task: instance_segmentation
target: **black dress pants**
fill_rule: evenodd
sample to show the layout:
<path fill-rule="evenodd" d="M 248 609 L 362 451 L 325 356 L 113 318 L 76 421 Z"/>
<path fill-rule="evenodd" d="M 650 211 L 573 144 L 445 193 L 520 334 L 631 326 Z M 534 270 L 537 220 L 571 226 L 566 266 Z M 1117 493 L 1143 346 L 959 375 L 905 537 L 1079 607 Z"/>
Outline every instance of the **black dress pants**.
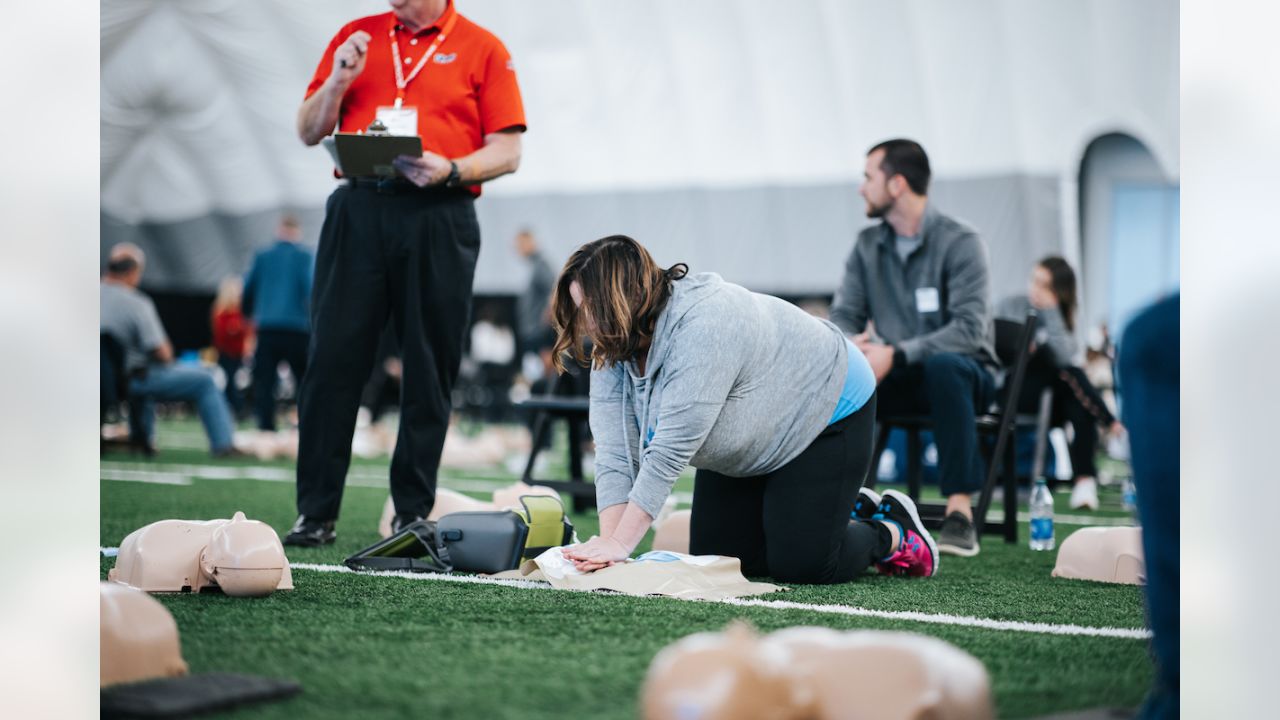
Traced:
<path fill-rule="evenodd" d="M 397 513 L 426 516 L 434 504 L 438 466 L 451 411 L 450 394 L 459 370 L 470 311 L 473 278 L 480 242 L 472 195 L 462 191 L 408 189 L 399 184 L 394 189 L 342 186 L 329 197 L 318 249 L 312 300 L 312 330 L 307 371 L 301 387 L 297 497 L 298 513 L 317 520 L 338 518 L 361 392 L 370 374 L 388 315 L 402 352 L 401 422 L 390 470 L 390 491 Z"/>
<path fill-rule="evenodd" d="M 873 562 L 889 554 L 890 534 L 881 524 L 851 521 L 850 513 L 870 467 L 877 397 L 873 395 L 866 405 L 848 417 L 827 427 L 800 455 L 782 467 L 764 476 L 737 478 L 699 468 L 696 473 L 690 532 L 690 553 L 739 557 L 743 574 L 750 576 L 767 576 L 783 582 L 825 584 L 848 582 L 858 576 Z"/>

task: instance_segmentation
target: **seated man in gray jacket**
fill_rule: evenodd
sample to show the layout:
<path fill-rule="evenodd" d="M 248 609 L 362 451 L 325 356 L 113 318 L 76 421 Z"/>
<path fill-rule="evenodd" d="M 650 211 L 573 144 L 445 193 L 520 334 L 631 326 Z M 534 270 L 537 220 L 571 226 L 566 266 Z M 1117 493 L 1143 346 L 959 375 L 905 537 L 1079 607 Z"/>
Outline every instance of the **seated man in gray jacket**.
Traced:
<path fill-rule="evenodd" d="M 977 555 L 979 547 L 972 519 L 971 495 L 982 487 L 985 466 L 978 451 L 975 418 L 993 402 L 995 358 L 991 326 L 989 275 L 985 246 L 974 229 L 939 212 L 926 198 L 931 169 L 924 149 L 912 140 L 896 139 L 877 144 L 868 152 L 862 194 L 868 217 L 883 221 L 862 231 L 846 263 L 845 273 L 832 303 L 831 320 L 850 336 L 868 358 L 878 383 L 878 416 L 925 412 L 932 418 L 939 457 L 940 490 L 947 499 L 946 517 L 938 538 L 939 552 L 965 556 Z"/>

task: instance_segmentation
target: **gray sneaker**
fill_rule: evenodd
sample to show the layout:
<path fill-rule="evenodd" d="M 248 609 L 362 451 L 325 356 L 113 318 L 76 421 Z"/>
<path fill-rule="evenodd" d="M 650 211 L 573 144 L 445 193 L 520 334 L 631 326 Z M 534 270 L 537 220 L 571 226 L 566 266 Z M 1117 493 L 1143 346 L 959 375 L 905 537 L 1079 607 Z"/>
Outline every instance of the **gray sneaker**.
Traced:
<path fill-rule="evenodd" d="M 968 557 L 976 556 L 980 551 L 975 527 L 970 519 L 959 512 L 951 512 L 944 520 L 937 536 L 937 545 L 940 553 Z"/>

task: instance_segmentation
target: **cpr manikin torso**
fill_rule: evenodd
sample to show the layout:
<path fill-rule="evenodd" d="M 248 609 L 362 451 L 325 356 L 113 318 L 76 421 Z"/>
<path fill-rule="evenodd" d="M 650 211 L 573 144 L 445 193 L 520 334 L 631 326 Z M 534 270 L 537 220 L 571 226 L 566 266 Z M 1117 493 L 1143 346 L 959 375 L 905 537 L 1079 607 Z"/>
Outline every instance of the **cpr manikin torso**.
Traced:
<path fill-rule="evenodd" d="M 1142 543 L 1141 527 L 1118 527 L 1108 528 L 1094 527 L 1079 529 L 1066 538 L 1058 551 L 1057 560 L 1052 575 L 1056 577 L 1138 585 L 1145 584 L 1145 565 Z"/>
<path fill-rule="evenodd" d="M 760 638 L 745 625 L 733 625 L 725 633 L 701 633 L 684 638 L 659 652 L 652 661 L 642 694 L 643 718 L 655 720 L 696 717 L 702 720 L 816 720 L 863 718 L 879 720 L 979 720 L 993 717 L 989 678 L 980 661 L 941 640 L 917 634 L 874 631 L 839 632 L 817 627 L 790 628 Z"/>
<path fill-rule="evenodd" d="M 108 574 L 108 580 L 149 592 L 198 592 L 206 588 L 217 587 L 230 596 L 268 596 L 273 590 L 293 590 L 291 572 L 278 536 L 271 527 L 262 522 L 246 519 L 241 511 L 229 519 L 205 521 L 166 520 L 153 523 L 131 533 L 121 544 L 116 565 Z"/>

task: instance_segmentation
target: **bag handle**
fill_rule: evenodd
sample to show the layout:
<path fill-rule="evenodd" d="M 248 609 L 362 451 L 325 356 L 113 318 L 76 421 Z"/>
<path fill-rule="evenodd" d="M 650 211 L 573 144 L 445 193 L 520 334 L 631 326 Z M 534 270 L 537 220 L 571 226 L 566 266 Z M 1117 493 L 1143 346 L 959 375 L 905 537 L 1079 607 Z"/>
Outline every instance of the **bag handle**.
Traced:
<path fill-rule="evenodd" d="M 435 522 L 423 522 L 410 525 L 394 535 L 347 558 L 343 564 L 354 570 L 395 570 L 413 572 L 429 572 L 448 573 L 453 571 L 453 565 L 445 540 L 437 536 Z M 400 557 L 389 557 L 372 554 L 406 534 L 412 535 L 426 552 L 428 557 L 424 559 Z"/>

